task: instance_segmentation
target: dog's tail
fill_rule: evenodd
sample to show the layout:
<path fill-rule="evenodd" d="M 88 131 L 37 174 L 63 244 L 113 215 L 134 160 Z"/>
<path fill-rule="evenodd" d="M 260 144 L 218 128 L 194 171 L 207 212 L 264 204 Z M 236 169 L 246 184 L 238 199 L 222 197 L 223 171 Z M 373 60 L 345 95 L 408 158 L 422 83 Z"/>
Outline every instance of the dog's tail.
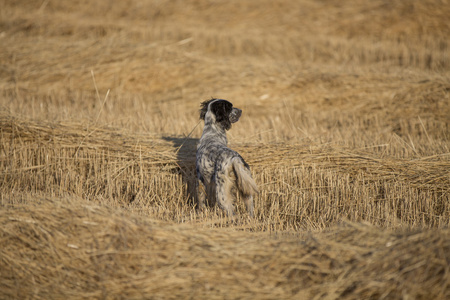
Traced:
<path fill-rule="evenodd" d="M 251 175 L 250 170 L 248 166 L 243 160 L 243 159 L 239 157 L 235 157 L 232 161 L 233 168 L 236 175 L 237 186 L 241 194 L 245 196 L 251 196 L 258 193 L 258 188 L 256 184 Z"/>

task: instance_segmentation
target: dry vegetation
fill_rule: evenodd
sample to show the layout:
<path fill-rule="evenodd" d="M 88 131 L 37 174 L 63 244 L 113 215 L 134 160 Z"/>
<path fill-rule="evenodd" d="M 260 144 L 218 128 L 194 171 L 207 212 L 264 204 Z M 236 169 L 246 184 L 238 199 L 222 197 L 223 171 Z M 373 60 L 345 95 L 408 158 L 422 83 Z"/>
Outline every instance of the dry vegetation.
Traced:
<path fill-rule="evenodd" d="M 265 1 L 135 1 L 0 1 L 0 298 L 83 298 L 249 298 L 450 299 L 450 46 L 450 3 L 446 1 Z M 218 210 L 195 211 L 194 169 L 195 147 L 203 126 L 198 123 L 198 104 L 211 96 L 228 99 L 245 112 L 229 133 L 230 147 L 239 151 L 250 165 L 261 191 L 255 202 L 255 219 L 250 219 L 238 202 L 239 219 L 231 223 Z"/>

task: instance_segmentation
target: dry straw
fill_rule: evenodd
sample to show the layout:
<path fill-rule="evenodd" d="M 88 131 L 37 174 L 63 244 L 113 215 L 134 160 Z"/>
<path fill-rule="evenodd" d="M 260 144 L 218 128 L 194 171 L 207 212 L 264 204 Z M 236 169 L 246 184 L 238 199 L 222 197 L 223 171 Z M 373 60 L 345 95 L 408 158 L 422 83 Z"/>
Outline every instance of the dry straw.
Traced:
<path fill-rule="evenodd" d="M 307 228 L 312 223 L 327 225 L 343 217 L 356 221 L 365 220 L 375 224 L 396 227 L 402 224 L 410 226 L 440 227 L 448 225 L 450 218 L 449 195 L 450 179 L 448 171 L 450 162 L 447 154 L 412 159 L 380 158 L 370 153 L 344 147 L 308 144 L 264 144 L 236 145 L 235 149 L 239 151 L 251 165 L 261 190 L 256 202 L 256 212 L 261 223 L 252 225 L 259 229 L 282 230 L 293 228 Z M 132 134 L 105 127 L 84 128 L 77 124 L 35 122 L 4 116 L 0 118 L 2 150 L 9 157 L 2 160 L 3 176 L 2 188 L 4 197 L 26 191 L 62 196 L 69 194 L 91 200 L 104 201 L 120 206 L 134 204 L 155 212 L 157 217 L 182 222 L 193 219 L 195 200 L 195 164 L 196 138 L 163 138 Z"/>
<path fill-rule="evenodd" d="M 448 47 L 450 5 L 441 0 L 409 1 L 208 1 L 48 1 L 1 1 L 0 17 L 0 299 L 102 298 L 299 299 L 450 299 L 450 171 L 450 61 Z M 231 223 L 216 207 L 197 212 L 195 205 L 195 152 L 202 125 L 198 126 L 198 103 L 211 96 L 229 99 L 245 113 L 228 134 L 230 146 L 238 151 L 250 165 L 260 191 L 255 200 L 255 218 L 248 217 L 240 202 L 236 203 L 239 217 Z"/>
<path fill-rule="evenodd" d="M 175 225 L 100 206 L 74 198 L 51 200 L 31 196 L 24 205 L 4 206 L 0 213 L 0 233 L 2 244 L 0 266 L 2 298 L 29 298 L 42 299 L 66 297 L 77 298 L 199 298 L 218 299 L 227 298 L 263 299 L 310 298 L 314 297 L 335 299 L 343 297 L 350 299 L 385 298 L 444 299 L 450 297 L 450 247 L 449 230 L 398 232 L 383 231 L 369 225 L 345 223 L 321 233 L 305 233 L 298 237 L 270 236 L 266 234 L 252 234 L 226 229 L 201 229 L 187 225 Z"/>

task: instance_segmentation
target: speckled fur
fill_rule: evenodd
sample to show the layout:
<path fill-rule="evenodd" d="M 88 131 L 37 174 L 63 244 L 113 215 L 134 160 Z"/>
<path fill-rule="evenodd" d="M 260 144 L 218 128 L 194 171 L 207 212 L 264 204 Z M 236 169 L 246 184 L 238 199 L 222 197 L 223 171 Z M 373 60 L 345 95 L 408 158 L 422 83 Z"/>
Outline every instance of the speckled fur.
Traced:
<path fill-rule="evenodd" d="M 240 109 L 234 107 L 229 101 L 221 99 L 212 99 L 202 103 L 199 117 L 205 121 L 203 133 L 198 145 L 196 159 L 196 167 L 198 179 L 198 206 L 200 209 L 204 208 L 206 197 L 210 205 L 218 204 L 218 206 L 226 212 L 228 216 L 234 216 L 234 211 L 233 202 L 235 201 L 237 192 L 239 192 L 243 199 L 250 215 L 253 216 L 253 197 L 258 191 L 256 184 L 252 178 L 250 170 L 248 165 L 238 153 L 227 147 L 227 142 L 226 131 L 231 128 L 231 124 L 237 122 L 242 112 Z"/>

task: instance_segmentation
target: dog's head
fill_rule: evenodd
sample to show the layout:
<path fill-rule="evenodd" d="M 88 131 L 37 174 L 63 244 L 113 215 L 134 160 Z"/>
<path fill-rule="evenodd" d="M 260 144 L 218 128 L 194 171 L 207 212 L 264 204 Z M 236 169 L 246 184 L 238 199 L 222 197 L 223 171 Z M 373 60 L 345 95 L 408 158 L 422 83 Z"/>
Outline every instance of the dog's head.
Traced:
<path fill-rule="evenodd" d="M 201 104 L 200 115 L 200 119 L 205 120 L 205 125 L 209 122 L 213 123 L 214 122 L 220 124 L 225 130 L 229 130 L 231 128 L 231 124 L 237 122 L 242 114 L 242 110 L 237 108 L 233 107 L 232 103 L 226 100 L 213 98 L 213 99 L 205 101 Z"/>

